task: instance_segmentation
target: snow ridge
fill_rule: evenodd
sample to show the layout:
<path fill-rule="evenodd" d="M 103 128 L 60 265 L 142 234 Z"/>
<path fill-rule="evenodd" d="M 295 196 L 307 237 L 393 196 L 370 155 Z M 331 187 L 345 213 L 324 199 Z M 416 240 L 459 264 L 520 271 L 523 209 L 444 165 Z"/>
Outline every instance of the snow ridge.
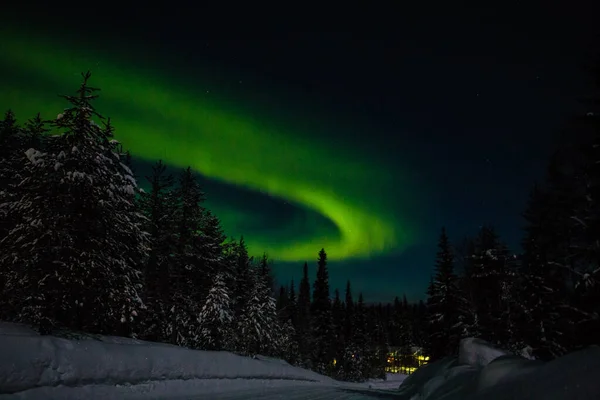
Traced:
<path fill-rule="evenodd" d="M 283 368 L 279 363 L 239 356 L 228 352 L 198 351 L 170 346 L 157 345 L 146 343 L 136 345 L 100 342 L 95 340 L 69 340 L 46 336 L 2 335 L 0 342 L 0 353 L 4 357 L 0 366 L 0 394 L 11 394 L 34 388 L 63 386 L 70 387 L 99 384 L 130 385 L 166 380 L 223 379 L 237 379 L 252 380 L 271 379 L 308 382 L 335 382 L 316 373 L 291 366 Z"/>

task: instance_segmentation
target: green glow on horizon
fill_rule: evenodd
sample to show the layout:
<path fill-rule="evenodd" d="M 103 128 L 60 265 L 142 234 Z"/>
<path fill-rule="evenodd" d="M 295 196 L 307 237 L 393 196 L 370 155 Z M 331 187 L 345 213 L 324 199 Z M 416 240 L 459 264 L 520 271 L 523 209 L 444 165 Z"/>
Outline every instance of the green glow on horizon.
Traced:
<path fill-rule="evenodd" d="M 72 94 L 80 82 L 80 71 L 92 70 L 91 85 L 102 89 L 96 106 L 102 115 L 110 116 L 116 129 L 115 135 L 134 156 L 153 161 L 162 158 L 169 166 L 182 167 L 190 166 L 208 178 L 265 192 L 314 211 L 331 220 L 339 230 L 339 236 L 335 237 L 317 230 L 310 238 L 291 243 L 278 243 L 274 240 L 262 241 L 245 234 L 249 247 L 254 251 L 265 251 L 273 258 L 284 261 L 314 260 L 320 247 L 327 249 L 330 260 L 341 260 L 366 257 L 406 248 L 414 238 L 414 232 L 396 218 L 375 199 L 370 198 L 368 187 L 374 181 L 393 185 L 385 170 L 366 160 L 359 160 L 347 154 L 343 146 L 334 149 L 326 148 L 316 139 L 300 133 L 292 126 L 286 128 L 271 122 L 268 116 L 258 118 L 239 106 L 233 106 L 201 91 L 180 87 L 166 80 L 163 75 L 147 72 L 143 68 L 120 64 L 109 58 L 87 58 L 73 48 L 47 42 L 2 38 L 1 62 L 15 75 L 22 75 L 22 79 L 11 79 L 0 87 L 1 106 L 13 109 L 21 121 L 41 111 L 44 118 L 53 118 L 66 106 L 65 101 L 46 89 L 58 87 L 59 93 Z"/>

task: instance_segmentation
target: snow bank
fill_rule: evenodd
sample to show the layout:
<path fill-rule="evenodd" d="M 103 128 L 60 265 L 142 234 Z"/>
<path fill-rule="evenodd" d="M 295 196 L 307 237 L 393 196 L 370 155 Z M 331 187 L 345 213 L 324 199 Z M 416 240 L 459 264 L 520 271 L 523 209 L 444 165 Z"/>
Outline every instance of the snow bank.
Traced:
<path fill-rule="evenodd" d="M 600 347 L 594 346 L 568 355 L 548 363 L 544 363 L 508 354 L 479 339 L 466 339 L 461 342 L 458 358 L 447 358 L 423 367 L 405 379 L 399 388 L 399 399 L 416 400 L 513 400 L 541 399 L 548 400 L 599 399 L 600 393 Z"/>
<path fill-rule="evenodd" d="M 239 356 L 226 352 L 195 351 L 174 346 L 157 345 L 146 342 L 133 342 L 125 340 L 126 345 L 110 338 L 104 341 L 94 340 L 69 340 L 55 337 L 18 334 L 1 334 L 0 339 L 0 394 L 9 394 L 41 387 L 54 387 L 59 386 L 74 387 L 86 385 L 133 385 L 153 381 L 207 379 L 271 379 L 318 382 L 327 382 L 332 380 L 316 373 L 287 365 L 268 359 L 262 360 Z"/>
<path fill-rule="evenodd" d="M 316 373 L 291 366 L 284 361 L 267 357 L 242 357 L 226 352 L 196 351 L 169 345 L 146 342 L 132 339 L 81 334 L 68 334 L 72 339 L 43 336 L 23 325 L 0 323 L 0 399 L 90 400 L 111 398 L 126 399 L 256 399 L 312 399 L 321 398 L 352 399 L 393 398 L 400 400 L 591 400 L 600 398 L 600 347 L 591 347 L 547 363 L 543 363 L 508 354 L 478 339 L 466 339 L 461 342 L 458 357 L 444 359 L 420 368 L 411 376 L 388 375 L 388 380 L 356 384 L 338 382 Z"/>

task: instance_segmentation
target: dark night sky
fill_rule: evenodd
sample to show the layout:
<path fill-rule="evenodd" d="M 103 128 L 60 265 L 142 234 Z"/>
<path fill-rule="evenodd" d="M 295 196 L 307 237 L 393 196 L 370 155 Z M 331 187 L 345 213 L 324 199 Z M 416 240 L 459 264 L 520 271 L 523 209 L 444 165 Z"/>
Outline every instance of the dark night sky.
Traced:
<path fill-rule="evenodd" d="M 244 234 L 257 254 L 265 248 L 289 261 L 275 263 L 279 279 L 299 278 L 303 260 L 310 261 L 314 275 L 317 253 L 322 246 L 340 241 L 339 232 L 329 213 L 354 222 L 343 229 L 365 227 L 360 212 L 380 218 L 381 229 L 352 233 L 349 248 L 331 246 L 331 286 L 342 288 L 347 278 L 371 301 L 387 301 L 405 292 L 410 299 L 422 299 L 433 265 L 437 235 L 444 224 L 454 240 L 476 233 L 480 225 L 490 222 L 515 251 L 519 250 L 521 214 L 533 182 L 540 178 L 564 120 L 577 108 L 576 98 L 587 84 L 582 68 L 591 42 L 591 3 L 566 8 L 540 2 L 521 5 L 514 2 L 500 7 L 442 9 L 428 5 L 418 9 L 363 11 L 362 22 L 311 24 L 297 16 L 297 24 L 279 19 L 277 30 L 269 33 L 259 20 L 222 24 L 218 17 L 183 7 L 177 11 L 123 6 L 85 22 L 86 32 L 77 31 L 78 10 L 57 10 L 55 3 L 28 13 L 17 9 L 5 11 L 12 25 L 0 28 L 2 86 L 0 106 L 14 108 L 20 118 L 28 118 L 34 106 L 24 99 L 35 93 L 49 114 L 61 110 L 44 104 L 45 97 L 77 87 L 73 68 L 89 64 L 107 96 L 112 88 L 132 87 L 157 88 L 154 94 L 139 93 L 107 103 L 100 111 L 110 116 L 136 158 L 141 176 L 158 156 L 172 164 L 191 165 L 202 174 L 209 201 L 231 235 Z M 222 123 L 209 112 L 195 126 L 225 133 L 217 139 L 204 131 L 196 143 L 190 135 L 164 130 L 161 140 L 144 135 L 142 125 L 151 123 L 141 97 L 176 108 L 169 116 L 193 119 L 197 113 L 176 107 L 177 102 L 159 93 L 203 94 L 202 104 L 226 111 Z M 197 161 L 186 152 L 165 147 L 175 137 L 204 155 L 211 154 L 211 163 Z M 241 114 L 264 134 L 261 140 L 242 136 L 245 131 L 229 124 Z M 256 176 L 273 174 L 269 185 L 244 175 L 256 166 Z M 41 47 L 52 52 L 52 56 L 30 55 Z M 139 83 L 125 79 L 126 73 L 140 74 Z M 386 232 L 403 232 L 394 239 L 382 240 Z M 224 168 L 239 161 L 239 169 Z M 60 62 L 73 56 L 68 67 Z M 39 65 L 29 65 L 39 56 Z M 330 198 L 342 204 L 333 207 Z M 303 248 L 315 248 L 312 255 Z"/>

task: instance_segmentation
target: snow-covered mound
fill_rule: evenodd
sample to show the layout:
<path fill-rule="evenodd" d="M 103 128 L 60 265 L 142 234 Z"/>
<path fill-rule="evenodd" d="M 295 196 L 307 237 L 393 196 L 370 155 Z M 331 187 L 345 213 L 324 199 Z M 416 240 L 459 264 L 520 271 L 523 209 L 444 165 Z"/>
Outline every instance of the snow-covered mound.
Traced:
<path fill-rule="evenodd" d="M 22 326 L 3 323 L 0 332 L 0 394 L 28 393 L 37 388 L 68 387 L 79 387 L 93 385 L 111 386 L 145 384 L 158 381 L 220 380 L 226 379 L 271 380 L 323 383 L 330 383 L 335 381 L 316 373 L 292 366 L 279 360 L 243 357 L 227 352 L 196 351 L 173 346 L 123 339 L 109 338 L 75 340 L 46 336 L 40 336 Z"/>
<path fill-rule="evenodd" d="M 241 400 L 264 399 L 313 400 L 317 399 L 360 400 L 391 398 L 401 400 L 600 400 L 600 347 L 591 347 L 545 364 L 508 354 L 478 339 L 466 339 L 461 342 L 458 357 L 444 359 L 421 368 L 410 376 L 392 375 L 385 381 L 372 381 L 360 384 L 338 382 L 313 372 L 291 366 L 282 360 L 259 356 L 255 358 L 242 357 L 226 352 L 196 351 L 169 345 L 146 342 L 132 339 L 65 332 L 63 337 L 40 336 L 25 325 L 0 323 L 0 399 L 88 400 L 114 398 L 119 399 L 218 399 Z"/>
<path fill-rule="evenodd" d="M 400 399 L 422 400 L 517 400 L 538 399 L 549 400 L 600 399 L 600 347 L 594 346 L 565 356 L 548 363 L 544 363 L 508 354 L 481 340 L 469 338 L 461 341 L 458 358 L 447 358 L 421 368 L 404 380 L 400 387 Z"/>

